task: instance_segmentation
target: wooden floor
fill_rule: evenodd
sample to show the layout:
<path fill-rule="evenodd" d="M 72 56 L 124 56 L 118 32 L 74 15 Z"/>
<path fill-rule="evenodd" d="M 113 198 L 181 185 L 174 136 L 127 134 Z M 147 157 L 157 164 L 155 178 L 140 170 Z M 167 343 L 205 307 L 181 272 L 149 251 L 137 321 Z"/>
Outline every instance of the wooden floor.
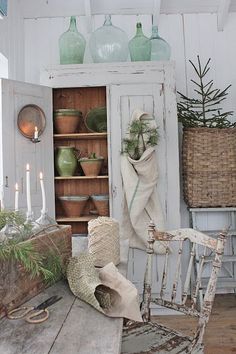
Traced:
<path fill-rule="evenodd" d="M 225 295 L 217 295 L 215 299 L 213 310 L 206 330 L 204 339 L 205 347 L 205 354 L 223 354 L 236 353 L 236 295 L 232 294 Z M 161 316 L 159 317 L 154 317 L 152 320 L 160 322 L 163 324 L 168 326 L 168 323 L 172 325 L 175 321 L 175 328 L 178 330 L 184 331 L 189 334 L 193 332 L 195 321 L 191 319 L 186 316 Z"/>

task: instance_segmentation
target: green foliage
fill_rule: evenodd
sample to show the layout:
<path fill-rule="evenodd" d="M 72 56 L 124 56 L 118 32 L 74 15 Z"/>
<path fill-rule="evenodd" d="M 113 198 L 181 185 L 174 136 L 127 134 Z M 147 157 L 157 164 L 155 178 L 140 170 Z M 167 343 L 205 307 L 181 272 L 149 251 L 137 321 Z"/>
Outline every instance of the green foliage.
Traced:
<path fill-rule="evenodd" d="M 62 266 L 61 259 L 56 248 L 45 251 L 45 254 L 41 254 L 36 250 L 31 242 L 21 242 L 27 239 L 33 234 L 30 226 L 25 224 L 25 218 L 17 212 L 9 211 L 4 210 L 0 212 L 0 228 L 2 229 L 7 223 L 14 225 L 14 228 L 19 231 L 18 236 L 13 239 L 8 239 L 1 243 L 0 244 L 0 262 L 15 261 L 19 263 L 29 274 L 31 278 L 41 276 L 44 281 L 48 284 L 54 282 L 59 279 L 62 273 Z"/>
<path fill-rule="evenodd" d="M 123 139 L 123 148 L 122 153 L 127 153 L 132 159 L 136 160 L 140 159 L 144 151 L 149 147 L 157 145 L 158 141 L 158 128 L 151 127 L 147 121 L 139 120 L 134 120 L 129 127 L 129 137 Z"/>
<path fill-rule="evenodd" d="M 52 271 L 48 269 L 43 265 L 44 257 L 35 250 L 31 242 L 19 242 L 16 240 L 8 240 L 0 245 L 0 261 L 16 261 L 20 263 L 23 267 L 30 275 L 32 279 L 38 276 L 42 276 L 43 279 L 46 283 L 54 279 L 54 275 Z"/>
<path fill-rule="evenodd" d="M 205 83 L 206 76 L 210 69 L 209 64 L 211 59 L 209 58 L 204 67 L 202 68 L 201 62 L 199 56 L 197 56 L 198 63 L 197 67 L 190 59 L 189 61 L 197 75 L 198 81 L 191 80 L 195 87 L 194 91 L 197 93 L 197 98 L 191 98 L 179 92 L 180 97 L 180 101 L 177 105 L 178 111 L 178 118 L 184 127 L 199 127 L 222 128 L 234 127 L 236 124 L 229 121 L 227 117 L 232 115 L 233 111 L 222 112 L 222 108 L 218 105 L 225 100 L 229 92 L 227 92 L 231 85 L 228 86 L 223 90 L 213 88 L 213 79 Z"/>

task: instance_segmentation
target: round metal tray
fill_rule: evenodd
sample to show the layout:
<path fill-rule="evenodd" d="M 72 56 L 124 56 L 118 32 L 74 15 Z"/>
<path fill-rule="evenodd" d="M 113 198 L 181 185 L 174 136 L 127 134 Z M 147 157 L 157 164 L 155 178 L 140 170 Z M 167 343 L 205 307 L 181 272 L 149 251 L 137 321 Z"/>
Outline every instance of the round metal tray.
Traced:
<path fill-rule="evenodd" d="M 17 124 L 21 134 L 28 138 L 32 138 L 34 137 L 35 127 L 37 127 L 38 131 L 38 135 L 40 136 L 44 130 L 46 125 L 46 119 L 45 114 L 42 109 L 38 106 L 33 104 L 29 104 L 29 105 L 24 106 L 20 111 L 18 115 Z"/>

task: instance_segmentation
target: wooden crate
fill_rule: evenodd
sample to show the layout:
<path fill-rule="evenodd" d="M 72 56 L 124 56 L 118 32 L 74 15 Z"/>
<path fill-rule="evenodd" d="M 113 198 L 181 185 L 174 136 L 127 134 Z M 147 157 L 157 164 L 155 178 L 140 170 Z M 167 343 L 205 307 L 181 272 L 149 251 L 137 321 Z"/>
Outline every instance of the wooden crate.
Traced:
<path fill-rule="evenodd" d="M 0 318 L 5 315 L 6 311 L 19 306 L 43 290 L 46 286 L 41 277 L 31 279 L 30 275 L 24 270 L 20 264 L 14 261 L 8 262 L 0 262 Z M 64 266 L 68 259 L 72 254 L 71 227 L 69 226 L 61 226 L 51 231 L 46 231 L 32 239 L 24 242 L 31 242 L 38 252 L 46 255 L 49 249 L 53 251 L 58 250 Z"/>

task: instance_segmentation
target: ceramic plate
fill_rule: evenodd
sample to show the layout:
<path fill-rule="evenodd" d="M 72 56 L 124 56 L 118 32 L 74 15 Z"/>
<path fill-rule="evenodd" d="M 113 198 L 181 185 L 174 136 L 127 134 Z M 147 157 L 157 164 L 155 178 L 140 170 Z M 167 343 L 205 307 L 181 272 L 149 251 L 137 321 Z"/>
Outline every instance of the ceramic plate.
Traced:
<path fill-rule="evenodd" d="M 107 114 L 106 107 L 96 107 L 98 108 L 91 109 L 87 114 L 85 118 L 85 124 L 88 130 L 92 132 L 106 132 L 107 130 Z"/>
<path fill-rule="evenodd" d="M 34 136 L 35 128 L 37 125 L 38 131 L 38 135 L 40 136 L 44 130 L 45 129 L 46 121 L 45 113 L 43 111 L 39 106 L 33 104 L 29 104 L 29 105 L 24 106 L 20 111 L 18 115 L 17 123 L 19 129 L 22 134 L 23 135 L 28 138 L 32 138 Z"/>

